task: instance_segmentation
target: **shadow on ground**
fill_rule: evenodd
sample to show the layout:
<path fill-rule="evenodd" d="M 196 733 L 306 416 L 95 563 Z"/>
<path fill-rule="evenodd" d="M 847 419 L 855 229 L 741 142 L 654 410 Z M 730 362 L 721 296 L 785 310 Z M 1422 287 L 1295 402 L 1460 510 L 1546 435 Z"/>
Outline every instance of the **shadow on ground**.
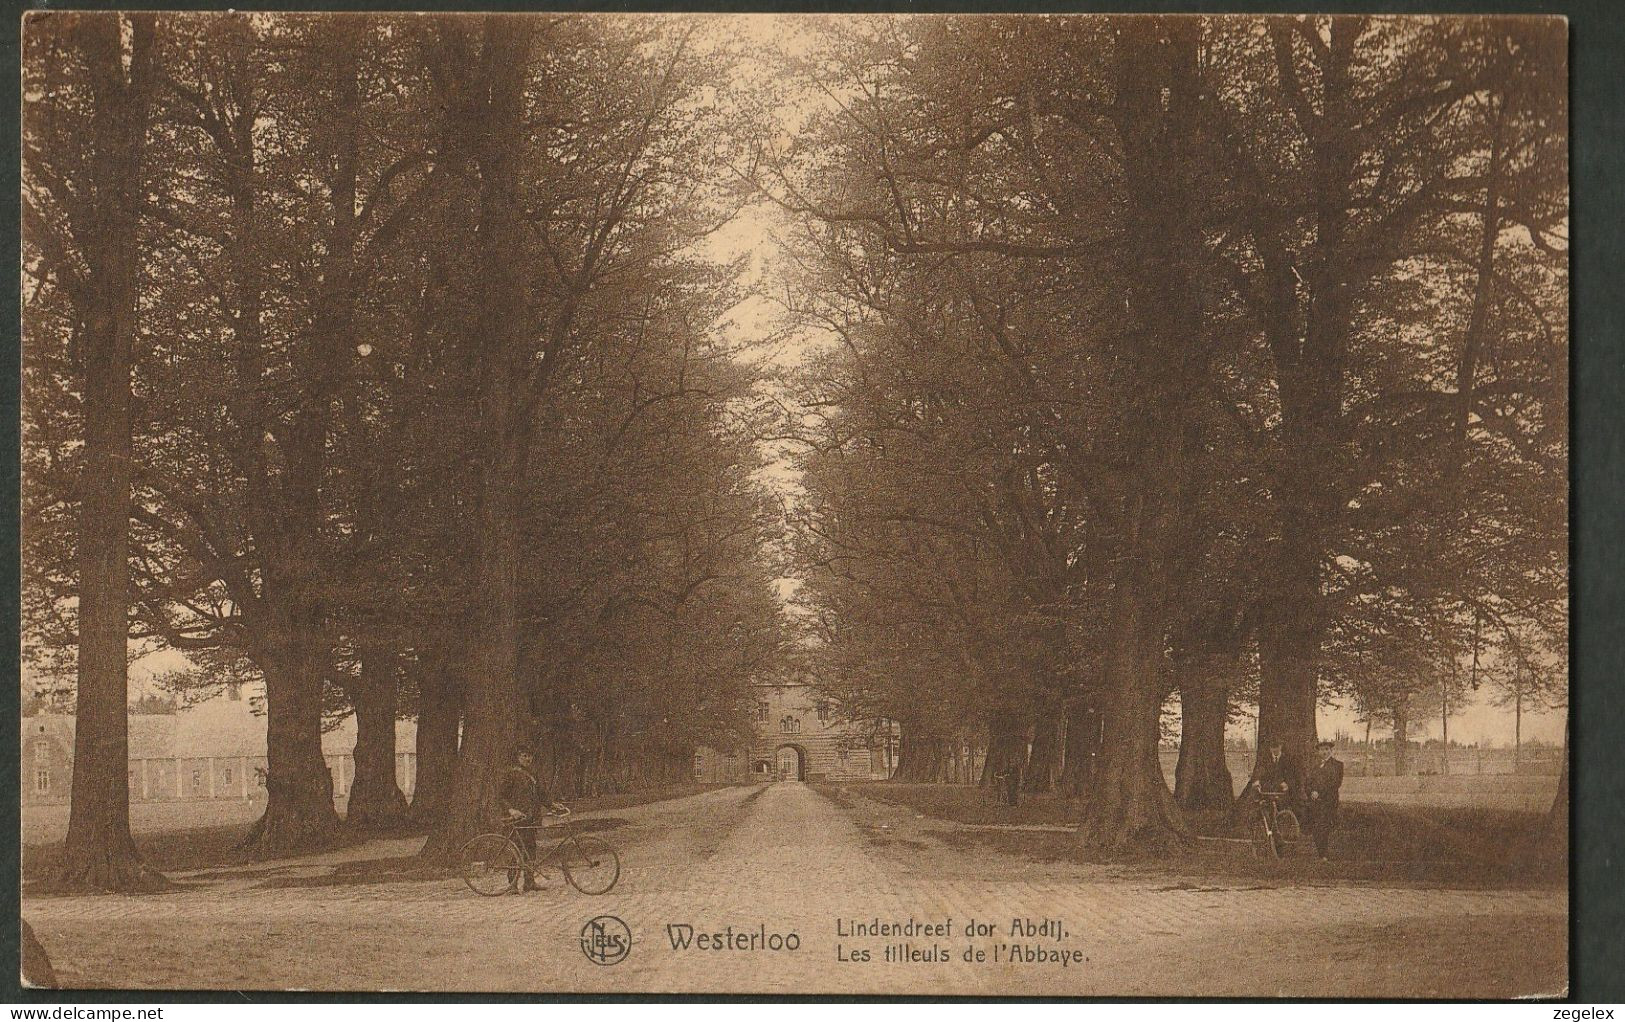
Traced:
<path fill-rule="evenodd" d="M 386 884 L 439 882 L 460 876 L 457 866 L 425 863 L 415 855 L 406 855 L 347 861 L 335 864 L 330 872 L 316 875 L 268 876 L 252 890 L 283 890 L 329 888 Z M 606 832 L 626 826 L 630 822 L 623 818 L 610 817 L 578 821 L 571 826 L 575 834 Z M 548 836 L 545 832 L 538 843 L 544 854 L 561 835 Z M 241 873 L 223 875 L 242 877 Z"/>
<path fill-rule="evenodd" d="M 250 865 L 252 861 L 239 847 L 253 825 L 253 821 L 198 827 L 186 827 L 138 833 L 133 836 L 139 853 L 146 864 L 164 875 L 209 870 L 186 879 L 208 881 L 252 878 L 254 874 L 227 868 Z M 21 847 L 20 868 L 24 895 L 42 897 L 87 893 L 84 888 L 65 889 L 53 883 L 50 875 L 61 857 L 62 840 L 25 844 Z M 716 784 L 684 784 L 570 800 L 577 813 L 617 811 L 686 797 L 731 786 Z M 381 838 L 425 835 L 428 829 L 419 823 L 405 825 L 373 831 L 340 830 L 337 840 L 319 851 L 330 852 Z M 578 817 L 569 825 L 580 834 L 622 827 L 627 821 L 619 818 L 586 820 Z"/>
<path fill-rule="evenodd" d="M 343 862 L 335 865 L 329 873 L 310 876 L 290 876 L 270 877 L 255 885 L 253 890 L 285 890 L 363 886 L 391 883 L 435 882 L 457 877 L 456 867 L 426 864 L 415 855 L 409 855 Z"/>

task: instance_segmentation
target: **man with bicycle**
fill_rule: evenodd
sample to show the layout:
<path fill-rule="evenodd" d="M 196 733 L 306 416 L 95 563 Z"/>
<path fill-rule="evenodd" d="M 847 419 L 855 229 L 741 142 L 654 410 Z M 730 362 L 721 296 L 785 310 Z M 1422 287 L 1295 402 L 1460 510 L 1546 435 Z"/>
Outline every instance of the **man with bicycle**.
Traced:
<path fill-rule="evenodd" d="M 519 893 L 519 872 L 524 874 L 523 891 L 542 891 L 529 864 L 536 859 L 536 828 L 547 811 L 563 811 L 565 807 L 547 797 L 536 775 L 534 754 L 528 747 L 520 746 L 515 753 L 514 760 L 505 773 L 498 793 L 507 826 L 514 828 L 514 836 L 525 853 L 526 866 L 523 871 L 510 871 L 510 892 Z"/>
<path fill-rule="evenodd" d="M 1303 789 L 1303 771 L 1296 757 L 1285 754 L 1280 739 L 1275 739 L 1268 744 L 1267 753 L 1259 758 L 1249 783 L 1242 791 L 1243 796 L 1254 790 L 1260 793 L 1281 793 L 1284 807 L 1298 812 Z"/>

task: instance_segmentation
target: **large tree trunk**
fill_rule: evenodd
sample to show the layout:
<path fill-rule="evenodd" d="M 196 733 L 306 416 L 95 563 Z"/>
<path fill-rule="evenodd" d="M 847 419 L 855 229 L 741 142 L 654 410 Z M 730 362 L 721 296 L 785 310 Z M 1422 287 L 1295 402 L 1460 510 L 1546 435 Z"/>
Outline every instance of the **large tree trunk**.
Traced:
<path fill-rule="evenodd" d="M 1541 853 L 1550 861 L 1560 861 L 1566 864 L 1568 857 L 1570 822 L 1569 735 L 1567 723 L 1558 783 L 1554 799 L 1542 825 Z"/>
<path fill-rule="evenodd" d="M 422 854 L 432 860 L 448 860 L 485 825 L 492 810 L 501 773 L 514 750 L 530 712 L 519 683 L 518 564 L 521 551 L 521 488 L 528 465 L 528 422 L 520 422 L 518 377 L 529 371 L 532 361 L 523 355 L 534 342 L 534 327 L 527 323 L 526 291 L 520 279 L 524 257 L 518 175 L 518 152 L 523 120 L 523 91 L 529 66 L 531 31 L 525 20 L 487 17 L 475 80 L 472 141 L 480 174 L 480 216 L 476 242 L 482 292 L 473 329 L 482 348 L 478 396 L 483 450 L 478 466 L 479 496 L 474 533 L 478 549 L 473 594 L 472 659 L 464 708 L 464 728 L 448 809 L 426 843 Z"/>
<path fill-rule="evenodd" d="M 1547 834 L 1554 837 L 1560 836 L 1565 845 L 1565 855 L 1570 815 L 1569 749 L 1566 736 L 1565 741 L 1557 790 L 1546 819 Z"/>
<path fill-rule="evenodd" d="M 459 700 L 442 664 L 432 663 L 423 670 L 418 682 L 418 714 L 416 734 L 416 773 L 409 813 L 413 822 L 421 826 L 435 824 L 448 806 L 457 755 L 461 715 Z"/>
<path fill-rule="evenodd" d="M 1067 718 L 1065 760 L 1059 783 L 1060 790 L 1065 796 L 1077 797 L 1087 792 L 1091 784 L 1101 743 L 1101 717 L 1092 704 L 1081 700 L 1073 704 Z"/>
<path fill-rule="evenodd" d="M 396 746 L 397 658 L 392 651 L 382 647 L 372 647 L 363 650 L 360 677 L 351 694 L 358 729 L 354 749 L 354 780 L 349 795 L 345 820 L 348 826 L 372 831 L 391 830 L 402 826 L 408 805 L 396 777 Z"/>
<path fill-rule="evenodd" d="M 518 590 L 516 569 L 519 555 L 518 505 L 513 492 L 513 475 L 500 471 L 488 472 L 477 522 L 480 547 L 474 591 L 478 596 L 462 736 L 447 809 L 431 833 L 422 854 L 429 859 L 447 860 L 489 823 L 501 774 L 515 751 L 523 730 L 525 700 L 518 680 Z"/>
<path fill-rule="evenodd" d="M 330 847 L 339 840 L 341 821 L 335 808 L 333 782 L 321 746 L 322 679 L 327 667 L 326 658 L 311 653 L 309 636 L 317 627 L 302 614 L 285 614 L 284 639 L 273 654 L 258 658 L 265 678 L 267 721 L 267 804 L 263 814 L 245 837 L 240 849 L 255 859 L 277 858 Z"/>
<path fill-rule="evenodd" d="M 1047 713 L 1040 716 L 1035 725 L 1032 748 L 1030 753 L 1023 783 L 1027 792 L 1046 793 L 1054 791 L 1060 774 L 1065 746 L 1064 741 L 1065 719 L 1056 713 Z"/>
<path fill-rule="evenodd" d="M 1320 598 L 1317 556 L 1306 551 L 1282 555 L 1275 591 L 1261 614 L 1259 636 L 1260 686 L 1257 736 L 1259 749 L 1267 749 L 1274 741 L 1280 741 L 1285 755 L 1294 755 L 1300 763 L 1313 763 L 1317 740 L 1316 709 L 1318 694 L 1318 663 L 1322 632 L 1317 618 Z"/>
<path fill-rule="evenodd" d="M 1167 691 L 1166 638 L 1171 574 L 1188 547 L 1204 455 L 1209 347 L 1202 342 L 1203 318 L 1194 296 L 1198 288 L 1190 261 L 1202 242 L 1196 218 L 1193 144 L 1200 114 L 1199 25 L 1190 19 L 1156 17 L 1117 21 L 1113 100 L 1109 115 L 1116 131 L 1127 188 L 1123 227 L 1130 239 L 1120 270 L 1129 285 L 1124 300 L 1131 339 L 1114 352 L 1145 389 L 1121 409 L 1123 472 L 1106 480 L 1101 507 L 1111 509 L 1110 539 L 1117 551 L 1101 707 L 1103 739 L 1096 775 L 1085 796 L 1079 838 L 1086 847 L 1104 850 L 1134 849 L 1160 853 L 1183 847 L 1186 831 L 1160 766 L 1160 713 Z"/>
<path fill-rule="evenodd" d="M 84 456 L 78 536 L 78 638 L 76 723 L 69 823 L 59 873 L 61 879 L 115 892 L 154 886 L 162 880 L 142 862 L 130 834 L 128 772 L 128 547 L 131 489 L 131 379 L 137 310 L 139 211 L 154 27 L 151 15 L 133 15 L 128 79 L 124 70 L 121 16 L 115 13 L 56 14 L 71 20 L 67 32 L 82 50 L 89 72 L 91 123 L 85 144 L 95 147 L 94 180 L 85 185 L 98 200 L 90 219 L 102 226 L 97 237 L 83 239 L 92 304 L 84 325 Z"/>
<path fill-rule="evenodd" d="M 333 665 L 333 645 L 322 595 L 326 554 L 322 533 L 322 489 L 330 415 L 327 399 L 314 395 L 308 405 L 276 433 L 285 463 L 275 523 L 258 532 L 266 541 L 259 645 L 266 653 L 257 658 L 265 675 L 267 714 L 267 808 L 242 846 L 254 858 L 277 857 L 329 847 L 339 839 L 341 822 L 333 804 L 334 788 L 321 748 L 324 685 Z M 310 372 L 326 372 L 322 358 Z"/>
<path fill-rule="evenodd" d="M 222 140 L 232 211 L 230 256 L 238 306 L 233 325 L 237 379 L 230 410 L 237 435 L 233 459 L 246 480 L 248 517 L 262 578 L 259 594 L 237 593 L 251 637 L 249 652 L 264 674 L 267 718 L 267 809 L 246 836 L 240 849 L 253 858 L 274 858 L 330 847 L 341 837 L 341 821 L 333 803 L 333 782 L 321 749 L 323 685 L 333 665 L 324 595 L 329 551 L 324 547 L 322 497 L 340 345 L 348 339 L 349 272 L 354 193 L 335 180 L 334 230 L 326 240 L 325 281 L 312 329 L 289 348 L 301 399 L 291 413 L 266 401 L 268 342 L 264 331 L 263 251 L 257 243 L 262 226 L 257 200 L 257 141 L 253 123 L 229 125 Z M 269 454 L 268 436 L 280 458 Z"/>
<path fill-rule="evenodd" d="M 360 100 L 358 57 L 364 20 L 356 18 L 337 25 L 329 42 L 334 80 L 333 132 L 329 182 L 332 199 L 332 227 L 324 269 L 322 299 L 315 326 L 318 350 L 308 357 L 322 379 L 338 379 L 336 359 L 347 356 L 355 344 L 356 269 L 355 264 L 357 178 L 360 164 L 358 146 Z M 350 695 L 356 718 L 357 736 L 354 751 L 354 779 L 349 794 L 345 822 L 353 828 L 376 831 L 398 828 L 404 819 L 407 804 L 396 778 L 396 720 L 399 659 L 395 651 L 382 643 L 362 643 L 360 673 Z M 368 532 L 387 533 L 393 530 L 380 500 L 387 488 L 375 466 L 364 475 L 368 482 L 358 499 L 356 514 Z M 320 402 L 330 407 L 333 383 L 317 387 Z"/>
<path fill-rule="evenodd" d="M 1124 583 L 1113 633 L 1119 643 L 1109 655 L 1107 678 L 1110 695 L 1103 709 L 1103 740 L 1094 780 L 1085 795 L 1079 838 L 1087 848 L 1112 851 L 1130 849 L 1162 854 L 1182 848 L 1187 831 L 1164 778 L 1159 757 L 1161 707 L 1164 699 L 1162 633 L 1158 622 L 1148 621 L 1144 606 L 1132 583 Z"/>
<path fill-rule="evenodd" d="M 1261 750 L 1277 740 L 1302 763 L 1313 763 L 1320 654 L 1327 625 L 1319 575 L 1329 539 L 1346 505 L 1342 464 L 1348 448 L 1342 415 L 1347 340 L 1357 287 L 1349 286 L 1350 255 L 1344 248 L 1357 149 L 1346 144 L 1344 126 L 1360 115 L 1347 61 L 1359 28 L 1352 20 L 1333 19 L 1318 88 L 1323 128 L 1306 127 L 1306 177 L 1315 233 L 1310 258 L 1290 256 L 1277 233 L 1277 218 L 1265 217 L 1254 234 L 1262 266 L 1263 323 L 1275 370 L 1280 405 L 1279 452 L 1272 483 L 1275 524 L 1281 538 L 1274 557 L 1265 560 L 1265 598 L 1258 615 L 1261 674 L 1258 739 Z M 1293 32 L 1284 20 L 1270 26 L 1271 43 L 1283 64 L 1293 65 Z"/>
<path fill-rule="evenodd" d="M 994 785 L 996 776 L 1015 772 L 1018 786 L 1025 769 L 1028 751 L 1026 731 L 1012 714 L 995 714 L 989 724 L 989 740 L 978 782 L 983 786 Z"/>
<path fill-rule="evenodd" d="M 1174 796 L 1179 805 L 1192 809 L 1228 809 L 1234 797 L 1233 781 L 1226 762 L 1224 739 L 1228 710 L 1228 690 L 1222 683 L 1205 683 L 1194 681 L 1188 675 L 1181 687 L 1181 736 L 1178 762 L 1176 766 Z"/>

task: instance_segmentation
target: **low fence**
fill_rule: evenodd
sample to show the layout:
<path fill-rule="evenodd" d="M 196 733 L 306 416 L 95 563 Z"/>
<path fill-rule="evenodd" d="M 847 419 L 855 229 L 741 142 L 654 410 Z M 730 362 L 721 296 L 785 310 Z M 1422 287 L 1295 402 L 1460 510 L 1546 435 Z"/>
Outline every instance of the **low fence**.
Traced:
<path fill-rule="evenodd" d="M 1392 747 L 1374 747 L 1368 752 L 1362 744 L 1335 748 L 1334 755 L 1345 764 L 1345 778 L 1367 777 L 1374 778 L 1436 776 L 1525 776 L 1555 780 L 1561 771 L 1562 749 L 1544 747 L 1516 750 L 1498 747 L 1455 746 L 1445 755 L 1438 746 L 1411 747 L 1404 771 L 1399 771 Z M 1226 762 L 1232 776 L 1239 781 L 1251 775 L 1255 758 L 1253 750 L 1231 749 L 1226 751 Z M 1177 748 L 1160 749 L 1161 764 L 1171 786 L 1178 757 Z"/>
<path fill-rule="evenodd" d="M 1437 749 L 1411 749 L 1407 773 L 1395 773 L 1391 750 L 1373 749 L 1369 774 L 1363 746 L 1333 750 L 1347 768 L 1341 791 L 1344 801 L 1386 803 L 1435 808 L 1473 808 L 1544 812 L 1555 796 L 1561 765 L 1561 749 L 1525 750 L 1516 757 L 1510 749 L 1451 748 L 1447 775 Z M 1252 750 L 1227 750 L 1227 762 L 1235 789 L 1239 791 L 1253 770 Z M 1173 787 L 1177 750 L 1163 749 L 1160 757 L 1167 783 Z"/>

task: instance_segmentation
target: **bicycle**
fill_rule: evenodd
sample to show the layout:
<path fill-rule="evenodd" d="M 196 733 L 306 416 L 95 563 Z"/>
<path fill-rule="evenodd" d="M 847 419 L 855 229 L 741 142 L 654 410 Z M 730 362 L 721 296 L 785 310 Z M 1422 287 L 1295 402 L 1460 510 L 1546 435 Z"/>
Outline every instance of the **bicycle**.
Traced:
<path fill-rule="evenodd" d="M 516 887 L 522 876 L 533 875 L 538 866 L 557 865 L 568 883 L 583 894 L 600 896 L 613 888 L 620 875 L 620 865 L 617 853 L 605 840 L 568 832 L 548 854 L 530 860 L 512 835 L 521 830 L 543 830 L 546 824 L 511 824 L 501 832 L 493 831 L 478 835 L 465 844 L 460 855 L 461 875 L 471 890 L 482 896 L 499 896 Z M 568 810 L 546 814 L 561 822 L 571 814 Z"/>
<path fill-rule="evenodd" d="M 1288 794 L 1283 791 L 1266 792 L 1261 790 L 1257 792 L 1259 802 L 1258 814 L 1252 824 L 1251 835 L 1255 852 L 1259 857 L 1279 858 L 1285 846 L 1298 841 L 1302 835 L 1301 827 L 1295 813 L 1290 809 L 1281 808 L 1279 802 Z"/>

